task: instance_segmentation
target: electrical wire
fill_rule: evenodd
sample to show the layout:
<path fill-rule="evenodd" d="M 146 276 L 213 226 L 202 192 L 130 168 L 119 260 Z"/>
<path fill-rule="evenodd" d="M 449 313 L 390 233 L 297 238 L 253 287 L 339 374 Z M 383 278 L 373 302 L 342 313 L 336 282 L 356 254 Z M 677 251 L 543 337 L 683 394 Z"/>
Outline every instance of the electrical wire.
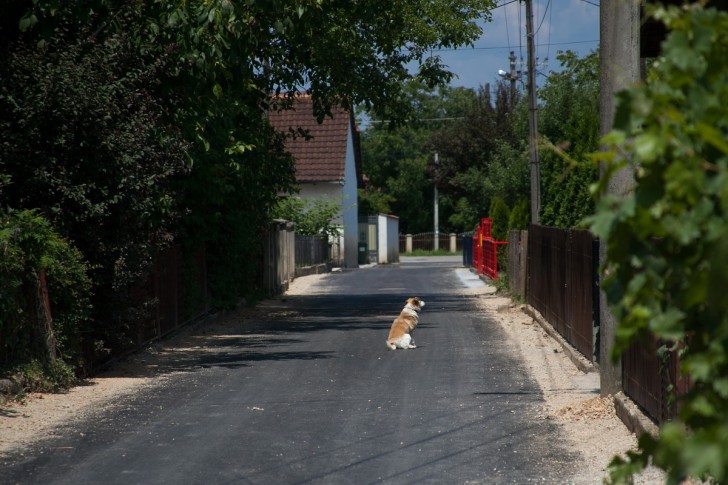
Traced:
<path fill-rule="evenodd" d="M 551 34 L 553 25 L 552 20 L 553 12 L 554 8 L 552 7 L 549 13 L 549 26 L 548 33 L 547 54 L 545 61 L 547 64 L 550 57 L 550 55 Z"/>
<path fill-rule="evenodd" d="M 522 39 L 523 38 L 522 29 L 523 21 L 522 23 L 521 9 L 523 3 L 519 2 L 518 7 L 518 14 L 519 36 L 519 49 L 520 65 L 523 66 L 524 64 L 523 50 Z"/>
<path fill-rule="evenodd" d="M 441 49 L 435 49 L 434 52 L 463 52 L 467 50 L 491 50 L 506 49 L 510 49 L 510 46 L 491 46 L 489 47 L 472 47 L 460 49 L 451 48 Z M 599 39 L 595 39 L 591 40 L 574 41 L 564 42 L 551 43 L 539 44 L 546 47 L 551 46 L 570 45 L 592 43 L 599 43 Z"/>
<path fill-rule="evenodd" d="M 535 33 L 535 35 L 539 33 L 544 21 L 546 16 L 550 11 L 551 4 L 551 0 L 548 0 L 544 13 L 544 14 Z"/>
<path fill-rule="evenodd" d="M 507 38 L 507 42 L 510 48 L 511 43 L 510 42 L 510 38 L 508 24 L 508 17 L 507 13 L 508 9 L 506 8 L 507 9 L 503 9 L 505 21 L 506 31 Z"/>
<path fill-rule="evenodd" d="M 502 7 L 521 1 L 522 0 L 512 0 L 498 5 L 497 5 L 490 10 L 493 10 Z"/>

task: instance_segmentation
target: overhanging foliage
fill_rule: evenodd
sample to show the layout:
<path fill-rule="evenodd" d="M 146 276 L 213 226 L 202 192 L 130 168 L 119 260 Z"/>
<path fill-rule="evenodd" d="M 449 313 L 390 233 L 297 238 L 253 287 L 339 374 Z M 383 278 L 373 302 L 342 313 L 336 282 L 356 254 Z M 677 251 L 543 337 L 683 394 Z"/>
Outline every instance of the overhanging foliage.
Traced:
<path fill-rule="evenodd" d="M 629 482 L 633 473 L 652 463 L 668 472 L 668 483 L 678 484 L 688 476 L 723 483 L 728 480 L 728 339 L 728 303 L 724 290 L 728 275 L 728 142 L 728 114 L 724 108 L 728 103 L 728 13 L 693 5 L 686 7 L 653 8 L 651 12 L 671 30 L 646 82 L 620 94 L 614 131 L 605 139 L 611 150 L 598 156 L 609 169 L 596 189 L 601 195 L 590 228 L 607 244 L 604 287 L 618 324 L 613 356 L 616 360 L 631 343 L 652 336 L 666 343 L 661 352 L 673 351 L 679 355 L 681 372 L 691 380 L 688 394 L 678 397 L 679 419 L 662 427 L 658 438 L 643 435 L 638 451 L 629 453 L 628 459 L 614 459 L 611 476 L 614 482 Z M 611 176 L 618 170 L 633 170 L 636 184 L 633 192 L 622 199 L 604 193 Z"/>

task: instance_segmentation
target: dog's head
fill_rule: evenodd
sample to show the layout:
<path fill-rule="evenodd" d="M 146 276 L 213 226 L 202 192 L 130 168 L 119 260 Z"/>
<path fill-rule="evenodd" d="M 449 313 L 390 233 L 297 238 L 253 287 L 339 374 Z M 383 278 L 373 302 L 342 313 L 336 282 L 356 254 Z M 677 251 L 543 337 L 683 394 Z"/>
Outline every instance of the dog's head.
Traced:
<path fill-rule="evenodd" d="M 425 306 L 425 302 L 419 298 L 417 297 L 413 297 L 406 300 L 406 306 L 414 310 L 419 312 L 421 308 Z"/>

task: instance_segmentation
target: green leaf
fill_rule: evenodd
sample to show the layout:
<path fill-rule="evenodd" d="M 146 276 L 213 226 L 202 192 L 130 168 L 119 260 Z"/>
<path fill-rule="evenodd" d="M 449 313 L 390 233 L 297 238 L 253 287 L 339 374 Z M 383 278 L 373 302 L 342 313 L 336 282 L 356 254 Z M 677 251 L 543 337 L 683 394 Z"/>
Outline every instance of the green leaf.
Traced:
<path fill-rule="evenodd" d="M 657 134 L 658 133 L 648 132 L 637 136 L 634 141 L 634 147 L 638 157 L 642 161 L 649 162 L 653 161 L 664 154 L 665 146 L 665 139 Z"/>
<path fill-rule="evenodd" d="M 665 311 L 656 315 L 650 320 L 649 325 L 650 330 L 656 335 L 668 340 L 675 340 L 680 339 L 683 335 L 683 330 L 682 323 L 685 317 L 684 312 L 676 308 L 670 308 Z"/>
<path fill-rule="evenodd" d="M 19 29 L 23 32 L 27 31 L 32 27 L 36 25 L 38 20 L 35 14 L 28 14 L 20 19 L 19 24 Z"/>

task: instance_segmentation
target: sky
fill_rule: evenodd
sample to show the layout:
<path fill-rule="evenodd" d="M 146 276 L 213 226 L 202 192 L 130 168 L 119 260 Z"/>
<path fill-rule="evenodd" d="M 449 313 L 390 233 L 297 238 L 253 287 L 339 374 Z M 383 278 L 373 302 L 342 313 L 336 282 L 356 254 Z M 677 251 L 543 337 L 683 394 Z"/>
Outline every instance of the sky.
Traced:
<path fill-rule="evenodd" d="M 465 47 L 455 50 L 435 51 L 457 76 L 451 83 L 452 86 L 476 88 L 487 83 L 493 83 L 500 79 L 497 74 L 499 69 L 509 71 L 509 53 L 514 50 L 517 60 L 517 69 L 526 70 L 527 56 L 525 4 L 520 1 L 498 0 L 499 6 L 492 11 L 492 21 L 482 23 L 483 34 L 473 47 Z M 545 75 L 549 72 L 561 70 L 556 58 L 558 51 L 573 50 L 583 56 L 598 48 L 599 40 L 599 0 L 533 0 L 534 20 L 534 30 L 536 31 L 537 71 Z"/>

